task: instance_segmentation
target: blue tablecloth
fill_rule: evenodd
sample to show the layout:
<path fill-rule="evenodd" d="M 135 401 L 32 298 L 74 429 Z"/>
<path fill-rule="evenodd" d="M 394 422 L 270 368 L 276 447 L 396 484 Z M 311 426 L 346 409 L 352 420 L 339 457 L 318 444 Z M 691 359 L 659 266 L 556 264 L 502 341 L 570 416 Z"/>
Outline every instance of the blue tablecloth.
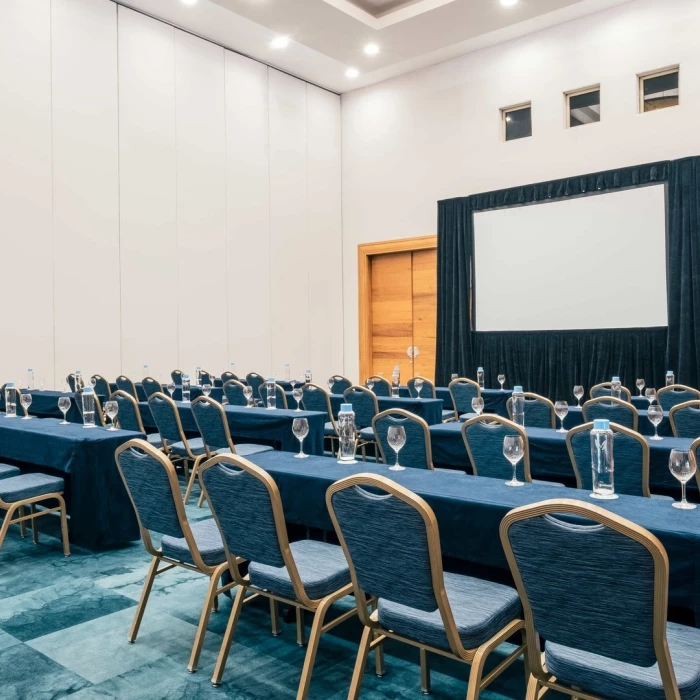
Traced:
<path fill-rule="evenodd" d="M 508 418 L 506 404 L 507 400 L 512 394 L 512 390 L 501 391 L 500 389 L 485 389 L 481 392 L 485 403 L 484 411 L 488 413 L 493 413 Z M 442 400 L 444 410 L 451 410 L 453 405 L 451 396 L 448 387 L 436 387 L 436 398 Z M 400 397 L 411 397 L 407 386 L 400 386 Z"/>
<path fill-rule="evenodd" d="M 223 389 L 220 387 L 212 387 L 210 397 L 216 401 L 221 402 L 223 397 Z M 195 385 L 191 385 L 190 390 L 190 400 L 194 400 L 203 394 L 201 386 Z M 141 382 L 136 382 L 135 385 L 139 402 L 146 401 L 147 398 Z M 180 385 L 177 385 L 173 394 L 173 399 L 177 401 L 182 401 L 182 391 Z M 171 396 L 167 390 L 167 384 L 161 384 L 162 392 L 167 396 Z M 118 387 L 115 383 L 110 383 L 110 388 L 112 392 L 116 391 Z"/>
<path fill-rule="evenodd" d="M 499 527 L 502 519 L 512 508 L 552 498 L 571 498 L 603 507 L 649 530 L 660 539 L 668 553 L 670 565 L 670 604 L 692 609 L 700 621 L 700 518 L 696 512 L 685 512 L 671 507 L 669 502 L 623 495 L 615 501 L 592 501 L 584 491 L 531 483 L 521 488 L 509 488 L 500 480 L 455 473 L 409 469 L 402 472 L 391 472 L 382 465 L 360 463 L 351 466 L 339 465 L 333 458 L 315 457 L 298 461 L 285 453 L 253 454 L 251 460 L 268 471 L 279 486 L 286 520 L 291 523 L 331 530 L 332 526 L 325 504 L 325 493 L 330 485 L 343 477 L 362 472 L 379 473 L 412 490 L 425 499 L 434 511 L 438 522 L 443 555 L 475 564 L 493 567 L 507 571 L 508 567 L 499 538 Z"/>
<path fill-rule="evenodd" d="M 272 410 L 225 405 L 224 408 L 234 443 L 249 442 L 268 444 L 286 451 L 299 452 L 299 442 L 292 432 L 292 423 L 295 418 L 306 417 L 309 424 L 309 432 L 304 442 L 304 451 L 309 454 L 323 455 L 323 436 L 326 417 L 324 413 L 308 411 L 297 411 L 290 409 L 278 409 Z M 199 434 L 190 404 L 177 402 L 178 409 L 183 429 L 190 434 Z M 156 427 L 147 402 L 140 402 L 139 407 L 144 425 L 147 429 Z"/>
<path fill-rule="evenodd" d="M 575 427 L 584 423 L 582 408 L 575 406 L 570 406 L 568 415 L 564 420 L 564 425 L 567 429 Z M 638 432 L 644 435 L 650 436 L 654 434 L 654 425 L 648 420 L 647 410 L 638 410 Z M 672 436 L 672 431 L 669 419 L 669 412 L 664 412 L 663 418 L 658 427 L 658 434 L 661 436 Z M 559 420 L 557 417 L 557 427 L 559 427 Z"/>
<path fill-rule="evenodd" d="M 57 475 L 66 479 L 66 504 L 70 515 L 69 532 L 71 541 L 78 545 L 94 548 L 104 548 L 139 539 L 140 535 L 133 508 L 115 463 L 114 454 L 117 447 L 127 440 L 144 436 L 140 433 L 125 431 L 108 431 L 102 428 L 87 429 L 77 424 L 60 425 L 56 418 L 35 418 L 30 420 L 10 419 L 0 415 L 0 460 L 17 463 L 24 467 Z"/>
<path fill-rule="evenodd" d="M 71 399 L 71 406 L 67 414 L 67 420 L 77 423 L 82 423 L 82 417 L 75 402 L 74 394 L 59 391 L 34 389 L 29 391 L 32 396 L 32 403 L 29 410 L 29 414 L 44 418 L 54 418 L 63 419 L 63 415 L 61 411 L 58 407 L 58 399 L 66 396 Z M 4 396 L 0 402 L 0 409 L 4 410 Z"/>
<path fill-rule="evenodd" d="M 429 425 L 433 425 L 442 423 L 443 400 L 439 399 L 415 399 L 403 397 L 394 398 L 377 396 L 378 406 L 380 412 L 391 409 L 403 409 L 422 417 Z M 333 413 L 336 417 L 341 405 L 344 400 L 342 395 L 336 394 L 330 396 Z M 293 399 L 290 405 L 294 405 Z"/>

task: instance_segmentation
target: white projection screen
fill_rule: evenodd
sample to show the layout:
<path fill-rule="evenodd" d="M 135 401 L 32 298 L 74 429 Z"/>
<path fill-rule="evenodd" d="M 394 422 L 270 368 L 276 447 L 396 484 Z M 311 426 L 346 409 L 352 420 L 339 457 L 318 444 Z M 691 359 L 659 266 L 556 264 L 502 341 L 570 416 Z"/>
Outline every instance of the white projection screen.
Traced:
<path fill-rule="evenodd" d="M 475 310 L 475 331 L 519 331 L 624 328 L 667 326 L 666 249 L 666 185 L 654 185 L 564 200 L 474 213 Z"/>

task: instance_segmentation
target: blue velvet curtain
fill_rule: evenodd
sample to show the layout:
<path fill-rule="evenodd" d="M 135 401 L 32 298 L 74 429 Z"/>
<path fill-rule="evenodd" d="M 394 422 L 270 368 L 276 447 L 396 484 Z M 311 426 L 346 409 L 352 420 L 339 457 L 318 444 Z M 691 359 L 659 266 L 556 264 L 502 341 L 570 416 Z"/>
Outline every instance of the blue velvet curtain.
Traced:
<path fill-rule="evenodd" d="M 574 384 L 591 385 L 619 374 L 625 385 L 633 387 L 636 378 L 643 377 L 649 386 L 661 386 L 665 369 L 674 369 L 678 381 L 695 386 L 700 385 L 700 158 L 695 157 L 674 161 L 665 161 L 512 188 L 438 202 L 438 304 L 436 381 L 443 386 L 454 372 L 473 378 L 478 364 L 485 367 L 487 385 L 497 387 L 497 374 L 506 373 L 508 387 L 520 383 L 528 390 L 546 395 L 553 399 L 569 399 Z M 574 196 L 666 182 L 668 191 L 668 236 L 667 251 L 669 328 L 480 333 L 473 330 L 474 302 L 470 287 L 474 272 L 473 247 L 473 213 L 482 210 L 562 199 Z"/>

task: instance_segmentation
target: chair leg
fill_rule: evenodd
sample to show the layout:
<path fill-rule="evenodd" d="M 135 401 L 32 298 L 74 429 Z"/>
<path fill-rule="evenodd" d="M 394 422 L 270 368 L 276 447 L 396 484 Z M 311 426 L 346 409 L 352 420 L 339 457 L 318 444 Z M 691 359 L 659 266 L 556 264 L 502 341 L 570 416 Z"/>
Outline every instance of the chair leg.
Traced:
<path fill-rule="evenodd" d="M 199 466 L 202 460 L 199 456 L 194 462 L 190 476 L 188 480 L 188 484 L 186 490 L 183 500 L 185 505 L 188 503 L 191 493 L 193 487 L 199 471 Z"/>
<path fill-rule="evenodd" d="M 526 700 L 538 700 L 539 690 L 539 683 L 535 677 L 531 675 L 529 679 L 527 687 Z"/>
<path fill-rule="evenodd" d="M 202 490 L 198 499 L 197 506 L 197 508 L 201 508 L 205 500 L 205 492 Z"/>
<path fill-rule="evenodd" d="M 209 585 L 203 606 L 188 666 L 188 671 L 192 673 L 196 672 L 210 616 L 217 593 L 216 593 L 221 576 L 228 567 L 228 563 L 224 562 L 217 567 L 211 575 Z"/>
<path fill-rule="evenodd" d="M 19 523 L 20 527 L 20 534 L 22 538 L 26 538 L 26 521 L 22 521 Z M 24 517 L 25 514 L 23 505 L 19 505 L 18 512 L 19 517 Z"/>
<path fill-rule="evenodd" d="M 280 634 L 279 612 L 278 605 L 278 601 L 274 599 L 270 598 L 270 607 L 271 627 L 271 631 L 273 636 L 279 636 Z"/>
<path fill-rule="evenodd" d="M 0 528 L 0 548 L 2 545 L 6 535 L 9 528 L 10 523 L 16 510 L 17 510 L 18 506 L 14 505 L 8 509 L 2 522 L 2 526 Z"/>
<path fill-rule="evenodd" d="M 135 643 L 145 610 L 160 562 L 160 556 L 154 556 L 151 563 L 144 585 L 128 637 L 129 643 Z"/>
<path fill-rule="evenodd" d="M 431 693 L 430 666 L 427 652 L 424 648 L 420 648 L 421 685 L 421 689 L 423 694 L 427 695 Z"/>
<path fill-rule="evenodd" d="M 333 603 L 338 600 L 338 596 L 332 595 L 325 598 L 321 603 L 315 612 L 312 626 L 309 638 L 308 646 L 303 668 L 297 695 L 297 700 L 306 700 L 309 690 L 312 673 L 326 615 Z"/>
<path fill-rule="evenodd" d="M 211 682 L 213 686 L 220 686 L 225 668 L 226 663 L 245 598 L 246 588 L 243 586 L 238 586 L 236 594 L 223 640 Z"/>
<path fill-rule="evenodd" d="M 363 680 L 365 667 L 373 635 L 373 630 L 369 627 L 365 627 L 361 639 L 359 646 L 350 687 L 348 694 L 348 700 L 358 700 Z"/>
<path fill-rule="evenodd" d="M 380 678 L 384 676 L 386 672 L 385 667 L 384 650 L 383 641 L 376 646 L 374 651 L 375 655 L 375 672 L 376 676 Z M 376 633 L 374 636 L 377 637 Z"/>
<path fill-rule="evenodd" d="M 39 543 L 38 535 L 37 517 L 33 517 L 31 521 L 32 527 L 32 537 L 34 545 Z M 35 504 L 31 503 L 30 506 L 30 514 L 35 515 L 37 511 L 36 512 Z"/>
<path fill-rule="evenodd" d="M 302 647 L 306 646 L 305 630 L 304 621 L 304 610 L 300 607 L 296 607 L 296 615 L 297 637 L 297 642 L 298 646 Z"/>
<path fill-rule="evenodd" d="M 57 498 L 60 508 L 61 528 L 64 556 L 70 556 L 70 547 L 68 534 L 67 517 L 67 512 L 64 498 L 58 494 Z"/>

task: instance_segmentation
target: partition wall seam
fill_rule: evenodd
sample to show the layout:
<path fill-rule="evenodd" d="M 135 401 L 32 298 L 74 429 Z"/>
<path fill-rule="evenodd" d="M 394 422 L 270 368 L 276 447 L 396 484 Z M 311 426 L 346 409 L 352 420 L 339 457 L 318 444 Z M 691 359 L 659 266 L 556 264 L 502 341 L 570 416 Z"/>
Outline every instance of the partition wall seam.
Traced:
<path fill-rule="evenodd" d="M 308 83 L 305 82 L 305 119 L 304 123 L 305 127 L 305 169 L 306 173 L 305 182 L 305 203 L 306 235 L 308 240 L 309 232 L 309 110 Z M 312 367 L 311 348 L 311 334 L 312 330 L 311 311 L 311 286 L 310 281 L 311 277 L 311 273 L 307 271 L 306 279 L 307 287 L 307 366 Z"/>
<path fill-rule="evenodd" d="M 55 190 L 54 163 L 53 112 L 54 107 L 53 94 L 53 0 L 49 0 L 49 69 L 50 115 L 51 166 L 51 230 L 52 262 L 52 332 L 53 362 L 53 379 L 52 386 L 56 385 L 57 377 L 56 354 L 56 305 L 55 301 L 56 263 L 55 252 L 56 248 L 55 241 L 54 202 Z"/>
<path fill-rule="evenodd" d="M 176 327 L 177 341 L 176 345 L 177 359 L 177 367 L 180 367 L 180 306 L 179 301 L 180 289 L 179 280 L 180 276 L 179 271 L 179 227 L 178 204 L 179 193 L 178 184 L 178 139 L 177 116 L 177 43 L 175 29 L 171 24 L 173 45 L 173 83 L 174 115 L 175 143 L 175 227 L 176 241 L 175 250 L 176 254 L 175 267 L 175 273 L 176 293 L 175 297 L 176 305 Z"/>
<path fill-rule="evenodd" d="M 272 218 L 271 214 L 273 197 L 271 172 L 272 168 L 271 147 L 271 93 L 270 66 L 267 66 L 267 147 L 268 173 L 268 282 L 269 286 L 268 323 L 270 338 L 268 355 L 269 359 L 269 363 L 268 367 L 271 372 L 273 365 L 273 342 L 272 338 L 273 328 L 272 260 L 271 250 L 272 236 Z"/>
<path fill-rule="evenodd" d="M 118 229 L 118 254 L 119 276 L 119 316 L 120 338 L 120 370 L 123 375 L 125 372 L 124 363 L 124 332 L 122 306 L 122 284 L 121 233 L 121 215 L 122 211 L 121 200 L 121 130 L 120 107 L 121 103 L 120 96 L 120 79 L 119 24 L 119 5 L 117 5 L 115 14 L 116 36 L 116 65 L 117 81 L 116 86 L 117 108 L 117 195 L 118 215 L 117 219 Z"/>
<path fill-rule="evenodd" d="M 226 253 L 225 257 L 226 269 L 228 269 L 229 255 L 229 237 L 228 232 L 229 219 L 228 196 L 228 124 L 227 79 L 227 68 L 226 53 L 222 51 L 224 82 L 224 110 L 223 114 L 224 124 L 224 179 L 225 225 L 224 229 L 225 239 L 225 249 Z M 228 274 L 225 274 L 227 319 L 226 330 L 226 358 L 225 371 L 229 371 L 231 353 L 230 346 L 230 307 L 229 278 Z"/>

